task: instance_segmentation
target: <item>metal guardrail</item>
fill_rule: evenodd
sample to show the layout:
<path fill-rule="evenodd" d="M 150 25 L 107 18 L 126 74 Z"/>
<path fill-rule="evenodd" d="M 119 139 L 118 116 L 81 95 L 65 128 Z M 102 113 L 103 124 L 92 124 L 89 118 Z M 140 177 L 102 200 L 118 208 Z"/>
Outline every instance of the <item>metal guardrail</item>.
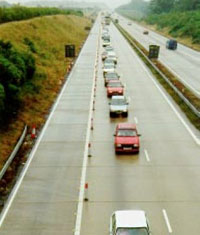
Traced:
<path fill-rule="evenodd" d="M 21 146 L 24 140 L 27 133 L 27 127 L 26 125 L 21 136 L 15 147 L 13 151 L 6 162 L 4 166 L 0 172 L 0 180 L 1 180 L 5 173 L 15 157 Z"/>
<path fill-rule="evenodd" d="M 125 37 L 131 45 L 135 47 L 145 58 L 148 62 L 156 71 L 167 83 L 174 91 L 183 101 L 194 113 L 194 114 L 200 118 L 200 111 L 184 96 L 181 91 L 176 88 L 166 75 L 157 68 L 154 64 L 146 55 L 136 44 L 136 43 L 131 40 L 132 36 L 125 30 L 120 26 L 113 22 L 114 24 Z M 124 34 L 126 33 L 127 35 Z M 123 31 L 125 32 L 122 32 Z"/>

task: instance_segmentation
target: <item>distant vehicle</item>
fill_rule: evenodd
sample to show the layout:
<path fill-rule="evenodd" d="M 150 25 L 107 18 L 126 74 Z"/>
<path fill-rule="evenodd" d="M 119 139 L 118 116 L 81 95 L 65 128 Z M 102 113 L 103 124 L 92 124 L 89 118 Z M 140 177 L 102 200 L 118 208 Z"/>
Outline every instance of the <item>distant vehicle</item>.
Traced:
<path fill-rule="evenodd" d="M 101 56 L 102 56 L 102 61 L 103 61 L 107 58 L 107 54 L 109 54 L 105 51 L 104 51 Z"/>
<path fill-rule="evenodd" d="M 112 97 L 114 95 L 123 95 L 124 93 L 124 87 L 122 83 L 120 82 L 122 81 L 113 80 L 111 81 L 109 81 L 107 85 L 107 97 Z"/>
<path fill-rule="evenodd" d="M 111 46 L 106 46 L 105 49 L 108 53 L 109 52 L 113 51 L 114 53 L 114 48 Z"/>
<path fill-rule="evenodd" d="M 166 46 L 167 49 L 176 50 L 177 48 L 177 41 L 173 39 L 169 39 L 168 41 L 167 39 Z"/>
<path fill-rule="evenodd" d="M 118 24 L 119 22 L 119 20 L 117 19 L 115 19 L 115 23 Z"/>
<path fill-rule="evenodd" d="M 107 65 L 113 65 L 111 66 L 115 67 L 115 62 L 112 58 L 108 57 L 104 60 L 104 66 Z"/>
<path fill-rule="evenodd" d="M 114 146 L 115 144 L 115 150 L 116 154 L 119 153 L 139 153 L 140 146 L 139 137 L 140 136 L 137 131 L 136 126 L 135 124 L 125 123 L 119 123 L 116 128 L 115 137 L 115 141 Z"/>
<path fill-rule="evenodd" d="M 110 117 L 120 116 L 121 115 L 123 117 L 128 117 L 128 103 L 126 98 L 124 97 L 126 96 L 112 96 L 111 102 L 109 103 L 110 107 Z"/>
<path fill-rule="evenodd" d="M 115 67 L 112 65 L 105 65 L 103 68 L 103 74 L 105 78 L 106 73 L 113 72 L 115 72 Z"/>
<path fill-rule="evenodd" d="M 110 221 L 110 235 L 149 235 L 151 234 L 147 218 L 145 212 L 141 210 L 124 210 L 120 211 L 115 211 L 112 215 Z"/>
<path fill-rule="evenodd" d="M 110 72 L 105 74 L 105 78 L 104 85 L 107 86 L 108 82 L 112 80 L 119 80 L 119 76 L 120 77 L 116 72 Z"/>
<path fill-rule="evenodd" d="M 131 26 L 133 24 L 130 22 L 128 22 L 128 25 Z"/>
<path fill-rule="evenodd" d="M 110 35 L 106 33 L 102 35 L 102 39 L 105 40 L 111 41 L 110 40 Z"/>
<path fill-rule="evenodd" d="M 103 40 L 102 46 L 104 47 L 109 46 L 110 46 L 110 40 Z"/>
<path fill-rule="evenodd" d="M 112 59 L 116 65 L 117 63 L 117 57 L 114 51 L 108 51 L 107 59 L 108 57 L 108 59 Z"/>
<path fill-rule="evenodd" d="M 149 31 L 148 30 L 144 30 L 143 33 L 144 35 L 148 35 L 149 33 Z"/>

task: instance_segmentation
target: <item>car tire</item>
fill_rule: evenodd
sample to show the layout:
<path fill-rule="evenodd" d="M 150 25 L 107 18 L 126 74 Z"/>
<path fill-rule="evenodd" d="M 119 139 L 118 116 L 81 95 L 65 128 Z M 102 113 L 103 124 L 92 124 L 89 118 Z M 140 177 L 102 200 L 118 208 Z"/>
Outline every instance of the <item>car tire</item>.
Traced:
<path fill-rule="evenodd" d="M 124 113 L 123 112 L 123 117 L 127 118 L 128 116 L 128 112 Z"/>

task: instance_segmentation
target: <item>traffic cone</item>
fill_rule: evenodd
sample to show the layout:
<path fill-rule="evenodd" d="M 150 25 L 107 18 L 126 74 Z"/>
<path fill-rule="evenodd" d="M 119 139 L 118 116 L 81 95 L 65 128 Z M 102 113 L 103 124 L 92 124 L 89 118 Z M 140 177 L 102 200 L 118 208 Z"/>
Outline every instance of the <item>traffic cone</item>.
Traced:
<path fill-rule="evenodd" d="M 34 125 L 33 124 L 31 134 L 31 138 L 34 139 L 36 138 L 36 126 Z"/>
<path fill-rule="evenodd" d="M 88 194 L 88 183 L 85 183 L 85 194 L 84 201 L 89 201 Z"/>
<path fill-rule="evenodd" d="M 91 143 L 89 143 L 88 146 L 88 157 L 92 157 L 91 152 Z"/>

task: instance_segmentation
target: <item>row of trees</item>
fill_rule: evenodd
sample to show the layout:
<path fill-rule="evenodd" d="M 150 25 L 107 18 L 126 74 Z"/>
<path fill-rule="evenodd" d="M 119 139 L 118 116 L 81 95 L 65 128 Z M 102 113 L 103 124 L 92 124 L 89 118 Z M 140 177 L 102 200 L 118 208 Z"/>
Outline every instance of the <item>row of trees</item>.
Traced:
<path fill-rule="evenodd" d="M 149 9 L 150 13 L 155 13 L 157 14 L 165 12 L 176 11 L 188 11 L 200 9 L 200 0 L 151 0 L 150 2 Z"/>
<path fill-rule="evenodd" d="M 119 12 L 120 10 L 122 11 L 126 10 L 128 11 L 132 10 L 146 14 L 154 14 L 167 13 L 173 11 L 190 11 L 200 9 L 200 0 L 152 0 L 148 1 L 142 0 L 133 0 L 128 4 L 124 5 L 118 8 Z"/>
<path fill-rule="evenodd" d="M 5 42 L 0 39 L 0 124 L 5 123 L 5 121 L 9 119 L 12 115 L 16 113 L 20 105 L 20 92 L 23 85 L 28 81 L 33 78 L 36 69 L 34 57 L 30 53 L 24 52 L 23 53 L 16 50 L 10 42 Z"/>
<path fill-rule="evenodd" d="M 3 23 L 14 21 L 24 20 L 29 19 L 35 17 L 43 16 L 47 15 L 66 14 L 66 15 L 71 14 L 82 16 L 83 15 L 82 11 L 73 10 L 69 9 L 48 8 L 38 7 L 31 7 L 33 8 L 28 7 L 24 7 L 16 5 L 10 8 L 0 8 L 0 24 Z"/>

